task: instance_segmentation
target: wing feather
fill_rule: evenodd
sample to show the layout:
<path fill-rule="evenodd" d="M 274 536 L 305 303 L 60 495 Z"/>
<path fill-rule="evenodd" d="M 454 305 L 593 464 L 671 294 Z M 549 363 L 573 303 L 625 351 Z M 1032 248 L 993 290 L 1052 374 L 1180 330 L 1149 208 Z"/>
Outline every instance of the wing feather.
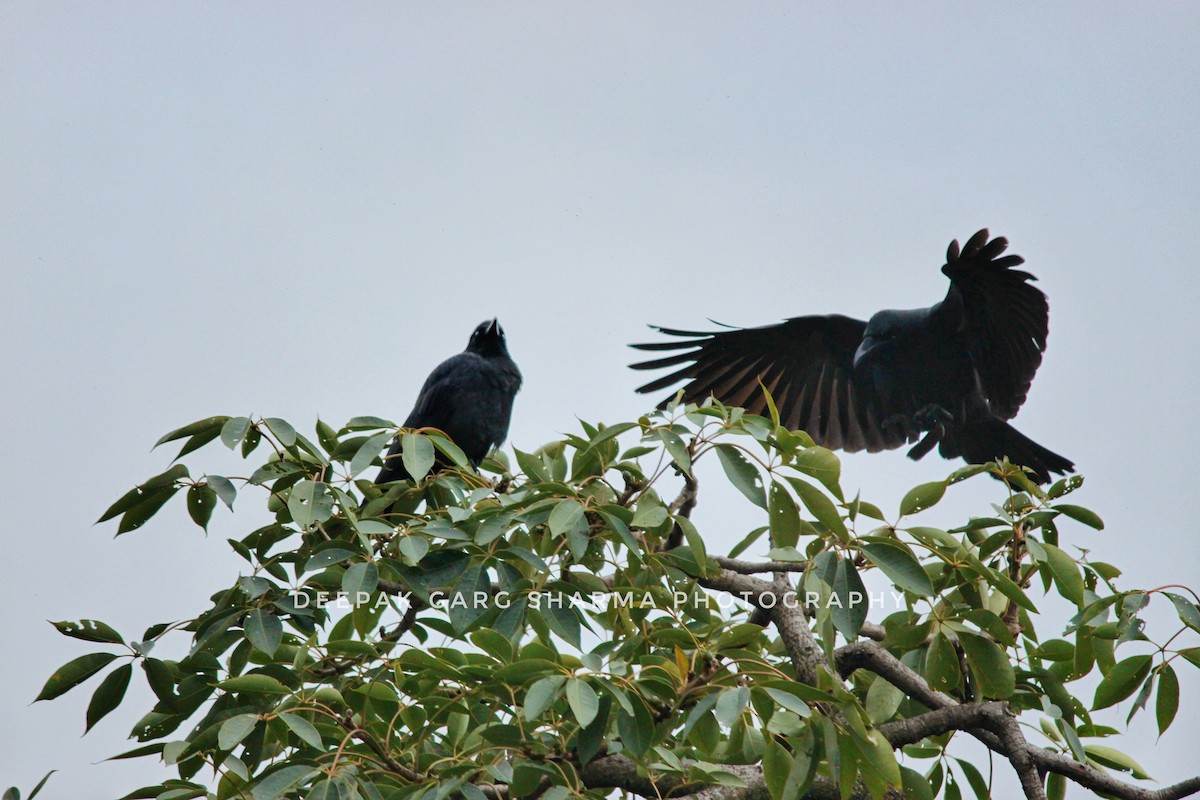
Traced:
<path fill-rule="evenodd" d="M 853 358 L 866 326 L 865 322 L 839 315 L 798 317 L 760 328 L 733 328 L 706 332 L 657 327 L 658 331 L 679 340 L 632 345 L 638 350 L 670 354 L 630 365 L 635 369 L 648 370 L 677 367 L 673 372 L 640 386 L 639 393 L 655 392 L 683 381 L 683 401 L 700 403 L 712 396 L 727 404 L 744 407 L 750 413 L 766 415 L 767 409 L 760 382 L 771 392 L 784 426 L 793 429 L 804 429 L 819 443 L 829 447 L 856 450 L 899 446 L 886 439 L 854 384 Z"/>
<path fill-rule="evenodd" d="M 951 279 L 951 287 L 938 313 L 944 316 L 955 315 L 958 333 L 963 336 L 992 413 L 1004 420 L 1014 418 L 1025 399 L 1044 352 L 1048 333 L 1048 305 L 1045 294 L 1031 284 L 1037 279 L 1028 272 L 1013 268 L 1025 262 L 1019 255 L 1003 255 L 1009 244 L 1002 236 L 991 239 L 984 228 L 970 238 L 960 250 L 956 240 L 947 250 L 947 261 L 941 270 Z"/>

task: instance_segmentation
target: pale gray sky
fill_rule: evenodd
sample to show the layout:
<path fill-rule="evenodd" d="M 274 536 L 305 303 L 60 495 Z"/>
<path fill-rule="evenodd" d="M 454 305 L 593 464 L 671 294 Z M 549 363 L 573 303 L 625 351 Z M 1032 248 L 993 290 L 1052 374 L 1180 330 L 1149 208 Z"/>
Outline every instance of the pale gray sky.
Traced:
<path fill-rule="evenodd" d="M 94 763 L 122 750 L 140 706 L 114 714 L 80 740 L 91 683 L 56 702 L 27 705 L 51 671 L 89 646 L 60 636 L 43 620 L 98 617 L 136 638 L 149 623 L 193 615 L 241 566 L 224 543 L 257 519 L 218 511 L 206 539 L 174 502 L 147 528 L 116 540 L 91 522 L 125 489 L 164 468 L 175 451 L 146 451 L 162 432 L 212 413 L 279 415 L 309 428 L 318 414 L 335 425 L 358 413 L 403 419 L 427 371 L 461 347 L 478 321 L 498 314 L 525 375 L 509 441 L 529 450 L 586 420 L 616 421 L 646 410 L 625 344 L 646 339 L 645 323 L 760 325 L 795 315 L 931 305 L 946 291 L 939 267 L 946 243 L 988 225 L 1026 259 L 1052 301 L 1050 348 L 1017 427 L 1075 461 L 1089 480 L 1078 501 L 1105 516 L 1106 532 L 1064 526 L 1064 541 L 1126 568 L 1126 588 L 1200 582 L 1200 546 L 1187 510 L 1195 495 L 1200 277 L 1200 7 L 1193 3 L 921 4 L 892 5 L 655 3 L 358 4 L 6 3 L 0 6 L 0 245 L 4 391 L 7 591 L 0 703 L 0 783 L 29 787 L 49 769 L 59 769 L 44 797 L 109 797 L 165 776 L 152 762 Z M 1158 744 L 1145 714 L 1121 743 L 1164 783 L 1195 769 L 1200 682 L 1187 673 L 1177 726 Z M 846 458 L 846 486 L 890 509 L 909 486 L 944 476 L 954 465 L 892 454 Z M 758 523 L 734 495 L 703 489 L 697 520 L 717 551 Z M 951 526 L 1000 497 L 982 480 L 959 488 L 928 519 Z M 1122 727 L 1127 704 L 1100 719 Z M 233 471 L 217 452 L 198 462 Z"/>

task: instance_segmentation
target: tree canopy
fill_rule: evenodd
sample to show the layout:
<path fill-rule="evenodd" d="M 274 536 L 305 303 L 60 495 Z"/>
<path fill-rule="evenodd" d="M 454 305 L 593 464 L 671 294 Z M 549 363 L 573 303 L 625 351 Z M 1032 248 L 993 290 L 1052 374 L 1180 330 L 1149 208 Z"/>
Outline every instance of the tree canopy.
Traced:
<path fill-rule="evenodd" d="M 140 745 L 116 758 L 159 758 L 175 776 L 129 792 L 128 798 L 563 800 L 625 792 L 646 798 L 746 799 L 990 797 L 988 771 L 960 756 L 960 739 L 976 739 L 1014 770 L 1027 798 L 1062 797 L 1071 782 L 1103 796 L 1174 799 L 1200 791 L 1200 777 L 1166 776 L 1181 783 L 1149 790 L 1142 768 L 1113 744 L 1119 724 L 1139 713 L 1154 714 L 1159 732 L 1167 731 L 1179 707 L 1179 671 L 1200 667 L 1200 606 L 1189 588 L 1117 589 L 1118 566 L 1092 560 L 1072 542 L 1101 517 L 1066 498 L 1084 484 L 1076 475 L 1042 489 L 1009 462 L 967 466 L 909 491 L 895 511 L 842 491 L 838 457 L 777 420 L 714 404 L 673 408 L 618 425 L 589 425 L 532 453 L 494 454 L 476 472 L 456 446 L 436 430 L 399 430 L 388 420 L 359 416 L 337 430 L 320 421 L 311 440 L 281 418 L 211 417 L 170 432 L 158 443 L 183 442 L 171 467 L 127 492 L 101 516 L 122 534 L 142 528 L 179 493 L 193 522 L 206 529 L 218 507 L 263 502 L 274 520 L 227 542 L 247 563 L 192 620 L 153 623 L 135 639 L 91 618 L 53 623 L 64 635 L 103 646 L 56 669 L 36 699 L 54 699 L 101 674 L 85 713 L 88 730 L 121 703 L 136 671 L 158 700 L 131 732 Z M 730 553 L 712 554 L 690 516 L 701 490 L 693 467 L 713 458 L 743 498 L 747 534 Z M 948 530 L 921 524 L 917 518 L 963 480 L 995 480 L 996 505 Z M 223 444 L 247 460 L 246 476 L 193 475 L 182 459 L 199 448 Z M 377 486 L 364 476 L 394 435 L 400 435 L 407 481 Z M 1155 631 L 1142 619 L 1150 603 L 1173 606 L 1180 623 Z M 1050 628 L 1043 608 L 1069 606 L 1069 625 Z M 158 657 L 167 639 L 184 640 L 181 658 Z M 1097 671 L 1103 678 L 1085 697 L 1081 680 Z"/>

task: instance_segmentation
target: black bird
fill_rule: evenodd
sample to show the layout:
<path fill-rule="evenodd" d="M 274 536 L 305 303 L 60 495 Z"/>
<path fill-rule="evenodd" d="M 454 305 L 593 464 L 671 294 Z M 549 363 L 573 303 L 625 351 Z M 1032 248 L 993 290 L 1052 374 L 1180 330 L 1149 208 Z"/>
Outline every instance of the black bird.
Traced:
<path fill-rule="evenodd" d="M 494 447 L 499 446 L 506 438 L 510 422 L 514 397 L 521 385 L 522 377 L 516 365 L 509 355 L 503 330 L 495 318 L 476 326 L 464 351 L 447 359 L 434 369 L 422 387 L 414 407 L 404 423 L 405 428 L 436 428 L 446 433 L 464 453 L 473 465 L 477 465 Z M 375 483 L 382 484 L 410 477 L 403 465 L 401 455 L 401 439 L 397 437 L 389 450 Z"/>
<path fill-rule="evenodd" d="M 1035 276 L 1013 268 L 1023 263 L 1021 256 L 1003 254 L 1009 244 L 1002 236 L 990 240 L 986 228 L 972 236 L 960 252 L 957 240 L 950 244 L 942 271 L 951 281 L 946 298 L 927 309 L 878 311 L 866 322 L 839 315 L 797 317 L 766 327 L 702 332 L 655 328 L 665 334 L 686 340 L 632 345 L 639 350 L 683 352 L 631 365 L 635 369 L 679 368 L 637 389 L 643 393 L 658 391 L 684 379 L 683 401 L 701 403 L 711 395 L 726 404 L 764 415 L 768 408 L 759 381 L 772 395 L 784 426 L 804 430 L 818 443 L 832 449 L 882 451 L 922 439 L 907 455 L 918 460 L 937 445 L 942 456 L 980 464 L 1003 456 L 1032 470 L 1035 481 L 1048 482 L 1051 473 L 1072 472 L 1074 463 L 1032 441 L 1008 424 L 1024 401 L 1045 349 L 1048 330 L 1048 305 L 1045 295 L 1031 284 Z"/>

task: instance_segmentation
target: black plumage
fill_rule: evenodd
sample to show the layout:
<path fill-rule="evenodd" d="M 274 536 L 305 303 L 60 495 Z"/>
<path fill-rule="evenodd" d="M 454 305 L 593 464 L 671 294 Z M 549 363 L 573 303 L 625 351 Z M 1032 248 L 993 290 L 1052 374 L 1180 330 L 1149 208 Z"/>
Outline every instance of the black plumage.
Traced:
<path fill-rule="evenodd" d="M 797 317 L 767 327 L 701 332 L 658 328 L 662 333 L 685 340 L 632 345 L 639 350 L 672 352 L 666 357 L 630 365 L 635 369 L 678 368 L 638 389 L 642 393 L 658 391 L 684 380 L 683 401 L 700 403 L 710 396 L 760 415 L 768 412 L 760 381 L 772 395 L 785 427 L 806 430 L 816 442 L 832 449 L 875 452 L 919 441 L 908 454 L 918 460 L 936 445 L 942 456 L 980 464 L 1003 456 L 1032 470 L 1035 481 L 1048 482 L 1050 474 L 1073 471 L 1073 463 L 1030 440 L 1008 424 L 1024 401 L 1047 344 L 1048 306 L 1045 295 L 1031 284 L 1035 276 L 1014 268 L 1024 262 L 1018 255 L 1003 255 L 1008 241 L 1000 237 L 990 240 L 986 229 L 974 234 L 960 251 L 957 240 L 950 244 L 942 271 L 951 281 L 945 299 L 927 309 L 878 311 L 866 322 L 839 315 Z"/>
<path fill-rule="evenodd" d="M 477 465 L 493 448 L 500 445 L 507 436 L 515 396 L 521 386 L 522 376 L 508 352 L 504 333 L 497 320 L 482 322 L 473 332 L 465 350 L 444 361 L 429 375 L 421 389 L 413 409 L 404 422 L 404 428 L 436 428 L 447 434 L 463 452 L 473 465 Z M 381 484 L 409 478 L 401 459 L 401 440 L 398 436 L 389 450 L 375 483 Z"/>

